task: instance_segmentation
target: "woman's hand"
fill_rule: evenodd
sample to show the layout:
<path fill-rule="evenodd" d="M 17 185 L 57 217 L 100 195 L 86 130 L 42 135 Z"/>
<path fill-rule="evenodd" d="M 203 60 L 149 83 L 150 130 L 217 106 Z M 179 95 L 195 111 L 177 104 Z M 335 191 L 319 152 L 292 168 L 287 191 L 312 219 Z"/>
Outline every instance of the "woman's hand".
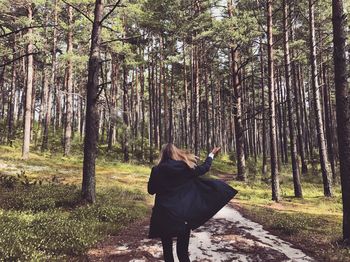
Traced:
<path fill-rule="evenodd" d="M 212 153 L 215 155 L 217 155 L 217 154 L 221 149 L 221 147 L 214 147 L 211 152 Z"/>

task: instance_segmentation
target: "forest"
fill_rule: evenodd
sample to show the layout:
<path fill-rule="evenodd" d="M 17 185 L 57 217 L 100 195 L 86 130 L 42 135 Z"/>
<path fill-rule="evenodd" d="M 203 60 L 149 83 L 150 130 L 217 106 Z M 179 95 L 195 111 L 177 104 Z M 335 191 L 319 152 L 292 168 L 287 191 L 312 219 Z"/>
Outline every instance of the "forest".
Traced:
<path fill-rule="evenodd" d="M 272 261 L 350 261 L 350 154 L 349 47 L 348 43 L 350 0 L 240 0 L 14 0 L 10 1 L 0 0 L 0 233 L 0 260 L 17 261 L 77 260 L 83 258 L 93 261 L 102 252 L 107 260 L 106 242 L 124 238 L 122 231 L 148 218 L 153 198 L 147 194 L 146 186 L 152 165 L 156 165 L 162 145 L 172 143 L 204 159 L 213 147 L 220 146 L 221 152 L 214 161 L 209 176 L 225 180 L 240 191 L 231 205 L 244 217 L 262 225 L 265 230 L 288 242 L 315 260 L 293 260 L 286 251 L 277 251 L 292 260 L 285 260 L 271 251 Z M 153 252 L 134 250 L 133 258 L 159 262 Z M 258 262 L 257 249 L 246 247 L 245 255 Z M 114 261 L 129 261 L 118 257 Z"/>

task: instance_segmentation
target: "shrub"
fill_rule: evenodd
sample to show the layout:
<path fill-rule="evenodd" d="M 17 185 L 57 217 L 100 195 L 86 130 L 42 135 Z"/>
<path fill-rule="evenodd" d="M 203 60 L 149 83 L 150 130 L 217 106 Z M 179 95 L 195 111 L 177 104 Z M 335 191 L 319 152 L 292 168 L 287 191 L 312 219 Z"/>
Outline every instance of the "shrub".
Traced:
<path fill-rule="evenodd" d="M 2 199 L 5 200 L 0 203 L 1 207 L 6 209 L 23 210 L 31 211 L 36 212 L 42 211 L 51 210 L 58 207 L 70 208 L 75 206 L 79 203 L 80 199 L 80 193 L 76 186 L 64 185 L 60 185 L 51 184 L 47 185 L 34 185 L 28 188 L 24 186 L 19 186 L 13 191 L 9 191 L 9 190 L 2 192 Z"/>
<path fill-rule="evenodd" d="M 1 212 L 0 217 L 0 256 L 3 260 L 8 261 L 35 261 L 50 257 L 50 255 L 44 251 L 40 250 L 36 248 L 40 240 L 36 237 L 35 232 L 31 229 L 30 224 L 27 214 L 18 212 Z"/>
<path fill-rule="evenodd" d="M 44 213 L 35 218 L 31 224 L 31 226 L 37 237 L 40 241 L 37 247 L 40 250 L 45 250 L 46 253 L 52 253 L 56 255 L 62 255 L 66 254 L 71 255 L 78 255 L 83 253 L 90 246 L 94 244 L 99 240 L 101 236 L 96 226 L 93 221 L 90 221 L 73 219 L 67 214 L 59 212 L 55 212 L 50 214 Z"/>

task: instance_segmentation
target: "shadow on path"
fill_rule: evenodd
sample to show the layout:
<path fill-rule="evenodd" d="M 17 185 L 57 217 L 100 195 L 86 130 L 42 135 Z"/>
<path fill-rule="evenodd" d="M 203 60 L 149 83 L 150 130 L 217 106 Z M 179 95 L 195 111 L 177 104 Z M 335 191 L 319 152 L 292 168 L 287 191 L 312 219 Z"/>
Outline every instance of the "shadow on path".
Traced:
<path fill-rule="evenodd" d="M 191 261 L 243 261 L 260 261 L 264 262 L 269 261 L 274 261 L 278 262 L 287 261 L 315 261 L 300 250 L 293 248 L 291 244 L 271 234 L 267 231 L 263 229 L 261 225 L 244 218 L 237 210 L 228 205 L 222 209 L 210 220 L 204 225 L 196 230 L 192 231 L 189 250 Z M 149 220 L 145 220 L 132 225 L 115 236 L 111 237 L 107 240 L 88 252 L 88 257 L 90 261 L 116 261 L 120 262 L 129 261 L 139 262 L 158 261 L 162 261 L 162 250 L 160 241 L 156 239 L 147 239 Z"/>

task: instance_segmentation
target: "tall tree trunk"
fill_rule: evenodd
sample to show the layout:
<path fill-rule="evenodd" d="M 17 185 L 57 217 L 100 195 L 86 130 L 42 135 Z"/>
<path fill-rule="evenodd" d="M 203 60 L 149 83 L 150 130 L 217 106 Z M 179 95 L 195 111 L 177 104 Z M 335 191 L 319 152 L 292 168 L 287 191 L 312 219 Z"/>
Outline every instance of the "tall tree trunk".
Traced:
<path fill-rule="evenodd" d="M 350 242 L 350 172 L 349 174 L 350 166 L 350 110 L 348 78 L 348 74 L 346 54 L 346 34 L 345 30 L 346 22 L 346 17 L 344 11 L 343 0 L 332 0 L 332 8 L 333 14 L 332 21 L 333 23 L 334 63 L 336 98 L 337 129 L 339 153 L 340 170 L 343 206 L 343 239 L 348 245 Z"/>
<path fill-rule="evenodd" d="M 47 104 L 44 119 L 44 126 L 42 142 L 41 149 L 43 151 L 47 149 L 48 145 L 48 140 L 49 130 L 51 119 L 52 97 L 52 96 L 51 92 L 55 89 L 56 71 L 56 58 L 57 36 L 57 32 L 56 25 L 53 29 L 53 37 L 52 54 L 51 75 L 50 83 L 48 89 L 48 93 Z M 54 24 L 57 25 L 57 0 L 54 0 Z"/>
<path fill-rule="evenodd" d="M 298 79 L 299 87 L 298 91 L 299 91 L 298 95 L 299 95 L 301 103 L 299 104 L 301 105 L 300 109 L 302 124 L 303 130 L 305 130 L 305 137 L 304 135 L 305 146 L 307 153 L 308 158 L 311 159 L 313 158 L 312 141 L 312 137 L 311 132 L 309 126 L 309 115 L 307 111 L 306 98 L 306 89 L 305 89 L 303 73 L 301 65 L 298 65 L 298 71 L 297 69 L 298 75 Z"/>
<path fill-rule="evenodd" d="M 331 107 L 329 95 L 329 88 L 327 78 L 327 70 L 326 65 L 323 65 L 322 70 L 323 83 L 323 87 L 324 93 L 323 91 L 324 100 L 323 98 L 324 104 L 325 126 L 326 136 L 327 146 L 327 150 L 331 168 L 332 176 L 332 180 L 335 184 L 336 179 L 335 160 L 334 156 L 333 141 L 332 136 L 333 138 L 332 125 L 331 111 L 330 109 Z"/>
<path fill-rule="evenodd" d="M 287 97 L 288 111 L 288 121 L 289 125 L 290 145 L 291 156 L 293 175 L 294 193 L 295 197 L 302 197 L 302 191 L 300 177 L 299 164 L 297 150 L 295 131 L 295 121 L 294 123 L 295 118 L 294 113 L 292 88 L 291 75 L 291 66 L 289 46 L 289 22 L 288 24 L 289 16 L 288 18 L 289 12 L 289 0 L 283 0 L 284 12 L 283 11 L 284 29 L 283 27 L 284 33 L 284 52 L 285 74 L 285 80 Z"/>
<path fill-rule="evenodd" d="M 108 150 L 112 150 L 113 143 L 115 135 L 116 114 L 117 108 L 117 103 L 118 99 L 117 97 L 118 93 L 119 75 L 119 62 L 116 54 L 112 54 L 111 57 L 111 81 L 110 104 L 110 108 L 109 113 L 111 118 L 109 128 L 108 146 Z"/>
<path fill-rule="evenodd" d="M 208 74 L 208 70 L 207 66 L 209 66 L 206 64 L 204 69 L 205 71 L 205 97 L 206 109 L 205 107 L 206 121 L 206 152 L 209 153 L 210 151 L 210 143 L 211 145 L 210 138 L 211 138 L 210 133 L 210 126 L 209 111 L 210 113 L 209 106 L 209 87 Z"/>
<path fill-rule="evenodd" d="M 73 10 L 71 6 L 68 6 L 68 23 L 67 46 L 67 52 L 68 56 L 67 65 L 67 85 L 66 92 L 67 90 L 66 101 L 66 120 L 64 140 L 64 155 L 67 156 L 70 154 L 71 147 L 72 129 L 73 102 L 73 69 L 72 58 L 71 58 L 73 50 Z"/>
<path fill-rule="evenodd" d="M 146 123 L 145 118 L 145 87 L 144 70 L 144 66 L 142 65 L 140 69 L 140 75 L 141 93 L 141 115 L 142 119 L 141 126 L 141 160 L 144 160 L 144 146 L 145 128 Z"/>
<path fill-rule="evenodd" d="M 309 0 L 309 16 L 310 44 L 310 57 L 312 80 L 312 85 L 314 96 L 314 103 L 316 118 L 316 125 L 318 142 L 320 162 L 323 180 L 324 195 L 328 197 L 332 196 L 331 179 L 329 169 L 329 165 L 327 155 L 326 145 L 325 140 L 322 117 L 320 91 L 318 81 L 317 63 L 316 50 L 315 27 L 314 6 L 315 2 L 313 0 Z"/>
<path fill-rule="evenodd" d="M 280 197 L 279 184 L 279 176 L 277 157 L 277 148 L 276 129 L 275 94 L 274 71 L 273 36 L 272 29 L 273 25 L 272 18 L 272 0 L 267 0 L 267 27 L 268 49 L 268 75 L 269 97 L 269 108 L 270 130 L 270 153 L 271 169 L 272 191 L 272 200 L 279 201 Z"/>
<path fill-rule="evenodd" d="M 170 93 L 169 105 L 169 109 L 168 128 L 168 141 L 169 143 L 173 143 L 174 141 L 174 123 L 173 116 L 174 90 L 175 89 L 174 82 L 174 64 L 172 64 L 171 67 L 170 87 L 171 88 Z"/>
<path fill-rule="evenodd" d="M 297 66 L 295 60 L 295 53 L 293 48 L 291 51 L 292 59 L 291 63 L 292 75 L 292 82 L 294 93 L 294 99 L 293 101 L 295 105 L 296 124 L 297 130 L 297 142 L 300 155 L 301 163 L 301 170 L 302 174 L 306 174 L 307 172 L 307 166 L 305 153 L 305 149 L 303 141 L 303 133 L 301 111 L 302 106 L 301 104 L 300 91 L 299 93 L 300 88 L 298 79 L 297 74 Z M 295 38 L 295 36 L 294 25 L 291 25 L 291 41 L 294 42 Z M 293 5 L 290 5 L 291 11 L 290 13 L 292 17 L 294 14 L 294 10 Z"/>
<path fill-rule="evenodd" d="M 184 73 L 184 77 L 183 75 L 184 81 L 184 107 L 185 105 L 184 112 L 184 128 L 185 142 L 185 146 L 187 149 L 189 142 L 188 143 L 189 136 L 189 131 L 188 129 L 189 125 L 188 121 L 189 117 L 188 116 L 189 112 L 188 103 L 188 91 L 187 72 L 186 57 L 185 48 L 185 44 L 183 44 L 183 55 Z M 185 39 L 184 38 L 183 43 L 185 43 Z"/>
<path fill-rule="evenodd" d="M 279 142 L 277 139 L 277 145 L 279 145 L 280 152 L 278 152 L 278 162 L 279 172 L 280 170 L 283 162 L 285 165 L 286 161 L 285 144 L 284 142 L 286 137 L 286 132 L 285 125 L 283 125 L 283 111 L 282 90 L 282 85 L 280 75 L 280 70 L 276 69 L 276 76 L 277 84 L 276 82 L 277 92 L 277 96 L 276 94 L 277 100 L 277 104 L 275 106 L 277 109 L 277 116 L 278 120 L 277 122 L 278 126 L 276 128 L 276 133 L 278 130 L 278 134 Z"/>
<path fill-rule="evenodd" d="M 101 63 L 100 58 L 101 27 L 101 22 L 103 15 L 103 0 L 96 0 L 95 3 L 94 18 L 93 27 L 91 35 L 91 45 L 89 58 L 88 71 L 86 115 L 84 147 L 83 175 L 82 188 L 82 198 L 91 203 L 95 202 L 96 198 L 95 185 L 95 163 L 97 150 L 98 128 L 98 112 L 97 103 L 98 97 L 99 75 Z"/>
<path fill-rule="evenodd" d="M 265 71 L 263 57 L 263 44 L 261 39 L 260 42 L 260 60 L 261 80 L 261 86 L 262 106 L 262 130 L 263 134 L 262 135 L 262 148 L 263 154 L 262 167 L 262 173 L 264 177 L 267 173 L 267 144 L 266 119 L 266 115 L 265 94 L 265 80 L 264 82 L 265 75 Z"/>
<path fill-rule="evenodd" d="M 148 103 L 149 109 L 149 155 L 149 162 L 152 163 L 153 161 L 153 131 L 155 128 L 153 124 L 153 120 L 154 114 L 153 112 L 154 104 L 153 80 L 154 74 L 153 57 L 150 57 L 150 50 L 148 50 L 148 58 L 149 62 L 148 69 L 148 87 L 149 99 Z"/>
<path fill-rule="evenodd" d="M 32 108 L 32 104 L 33 82 L 33 51 L 34 47 L 30 36 L 29 38 L 29 42 L 27 46 L 27 80 L 25 94 L 25 103 L 24 126 L 24 134 L 23 139 L 22 158 L 24 159 L 29 159 L 29 152 L 31 133 L 31 128 Z M 30 22 L 33 18 L 33 12 L 31 4 L 27 7 L 28 15 L 28 19 Z M 33 33 L 33 29 L 29 27 L 28 31 L 28 35 L 30 35 Z"/>
<path fill-rule="evenodd" d="M 129 126 L 129 117 L 128 110 L 129 112 L 128 99 L 128 93 L 127 84 L 128 70 L 126 65 L 124 64 L 126 63 L 124 60 L 123 71 L 123 121 L 125 126 L 125 130 L 123 136 L 123 146 L 124 162 L 128 162 L 129 160 L 129 131 L 130 133 Z"/>
<path fill-rule="evenodd" d="M 194 76 L 194 94 L 193 98 L 194 116 L 194 143 L 195 155 L 199 156 L 199 138 L 200 140 L 199 133 L 199 128 L 200 130 L 199 123 L 199 115 L 200 89 L 199 68 L 199 55 L 198 46 L 196 43 L 194 46 L 194 62 L 193 66 Z"/>
<path fill-rule="evenodd" d="M 16 80 L 16 63 L 14 62 L 12 63 L 11 82 L 10 93 L 8 103 L 8 111 L 7 115 L 8 121 L 8 133 L 7 140 L 8 144 L 12 144 L 13 137 L 14 121 L 15 108 L 16 88 L 16 84 L 15 86 Z M 13 54 L 17 53 L 16 52 L 16 38 L 14 35 L 13 46 Z"/>
<path fill-rule="evenodd" d="M 244 181 L 246 180 L 245 155 L 245 151 L 244 138 L 245 134 L 242 119 L 242 89 L 239 69 L 238 66 L 240 60 L 238 52 L 237 47 L 230 47 L 231 62 L 232 80 L 234 96 L 235 100 L 234 111 L 235 117 L 235 130 L 236 144 L 237 166 L 237 176 L 239 180 Z M 228 9 L 229 17 L 232 17 L 233 7 L 232 0 L 228 0 Z"/>

